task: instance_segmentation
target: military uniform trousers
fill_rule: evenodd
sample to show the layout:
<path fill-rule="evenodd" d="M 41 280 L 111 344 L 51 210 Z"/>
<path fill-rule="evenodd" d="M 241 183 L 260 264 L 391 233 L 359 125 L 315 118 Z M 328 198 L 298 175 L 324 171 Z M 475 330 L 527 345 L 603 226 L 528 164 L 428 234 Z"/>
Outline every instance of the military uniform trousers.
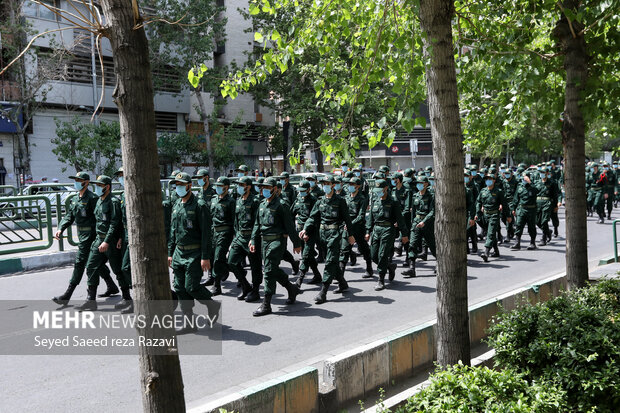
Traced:
<path fill-rule="evenodd" d="M 536 237 L 537 233 L 536 227 L 537 215 L 537 210 L 536 205 L 532 205 L 528 206 L 520 206 L 517 208 L 516 215 L 515 235 L 520 238 L 527 223 L 528 231 L 529 235 L 532 243 L 533 243 Z"/>
<path fill-rule="evenodd" d="M 415 254 L 419 254 L 422 252 L 423 242 L 424 241 L 430 250 L 433 256 L 436 256 L 436 245 L 434 235 L 434 220 L 425 223 L 423 227 L 419 228 L 415 227 L 423 220 L 417 217 L 413 221 L 410 236 L 410 258 L 414 259 Z"/>
<path fill-rule="evenodd" d="M 200 284 L 203 274 L 201 266 L 201 249 L 199 245 L 186 247 L 177 246 L 173 253 L 171 266 L 173 270 L 174 277 L 173 284 L 174 291 L 176 292 L 183 311 L 188 313 L 193 307 L 193 298 L 206 305 L 205 300 L 209 300 L 212 295 L 205 286 Z"/>
<path fill-rule="evenodd" d="M 259 285 L 262 281 L 262 272 L 261 261 L 258 248 L 256 253 L 250 253 L 249 249 L 249 245 L 252 230 L 244 230 L 248 233 L 241 232 L 236 235 L 232 242 L 228 258 L 228 268 L 234 273 L 235 277 L 239 280 L 245 275 L 242 264 L 245 257 L 248 257 L 251 270 L 252 279 L 251 282 L 254 285 Z"/>
<path fill-rule="evenodd" d="M 340 254 L 341 248 L 342 230 L 340 226 L 329 228 L 333 225 L 329 225 L 329 227 L 321 226 L 319 234 L 319 238 L 323 240 L 326 248 L 325 262 L 325 266 L 323 274 L 323 283 L 330 284 L 334 278 L 338 280 L 342 279 L 343 275 L 339 265 Z"/>
<path fill-rule="evenodd" d="M 371 235 L 370 246 L 372 261 L 376 263 L 378 272 L 380 276 L 384 276 L 388 270 L 388 265 L 393 254 L 394 247 L 395 229 L 391 224 L 388 226 L 380 226 L 375 224 Z"/>
<path fill-rule="evenodd" d="M 315 246 L 316 244 L 316 231 L 307 231 L 308 241 L 302 241 L 302 254 L 300 266 L 300 271 L 306 273 L 312 268 L 317 266 Z M 301 231 L 304 227 L 298 227 L 298 230 Z"/>
<path fill-rule="evenodd" d="M 229 270 L 227 256 L 230 247 L 234 236 L 234 232 L 231 226 L 226 229 L 218 231 L 218 227 L 215 227 L 213 235 L 213 245 L 214 255 L 212 263 L 212 272 L 215 279 L 220 280 L 227 278 Z"/>
<path fill-rule="evenodd" d="M 96 234 L 92 233 L 90 227 L 83 227 L 85 230 L 81 230 L 78 226 L 78 236 L 79 242 L 72 276 L 70 280 L 70 284 L 75 285 L 79 285 L 84 274 L 90 253 L 91 246 L 96 237 Z M 110 274 L 108 267 L 104 265 L 100 268 L 100 272 Z"/>
<path fill-rule="evenodd" d="M 537 223 L 538 227 L 542 229 L 544 234 L 546 235 L 550 233 L 549 225 L 549 221 L 551 217 L 551 213 L 554 206 L 552 205 L 550 200 L 537 200 Z"/>
<path fill-rule="evenodd" d="M 131 272 L 130 253 L 130 249 L 126 238 L 122 243 L 122 247 L 121 251 L 122 257 L 122 265 L 121 269 L 125 278 L 130 280 L 131 285 Z"/>
<path fill-rule="evenodd" d="M 484 220 L 487 226 L 486 231 L 486 235 L 485 248 L 492 248 L 497 246 L 497 234 L 500 228 L 500 214 L 498 210 L 494 211 L 484 211 Z"/>
<path fill-rule="evenodd" d="M 365 227 L 361 224 L 356 224 L 354 227 L 343 232 L 341 244 L 340 261 L 345 263 L 349 259 L 351 254 L 354 254 L 353 249 L 353 245 L 349 244 L 348 239 L 349 236 L 354 236 L 358 246 L 358 248 L 364 259 L 367 263 L 371 263 L 371 256 L 369 244 L 365 239 Z"/>
<path fill-rule="evenodd" d="M 286 247 L 286 239 L 280 234 L 278 235 L 266 235 L 262 237 L 262 253 L 264 277 L 264 285 L 265 295 L 273 295 L 276 291 L 276 283 L 280 283 L 282 285 L 288 285 L 288 275 L 279 267 Z"/>
<path fill-rule="evenodd" d="M 121 250 L 116 248 L 116 240 L 108 245 L 108 249 L 103 253 L 99 252 L 98 248 L 103 243 L 103 239 L 97 238 L 91 245 L 89 257 L 86 266 L 86 271 L 88 280 L 87 283 L 90 286 L 99 286 L 99 277 L 100 271 L 107 271 L 103 269 L 108 261 L 114 273 L 121 288 L 131 288 L 131 278 L 125 276 L 122 270 L 122 257 Z"/>

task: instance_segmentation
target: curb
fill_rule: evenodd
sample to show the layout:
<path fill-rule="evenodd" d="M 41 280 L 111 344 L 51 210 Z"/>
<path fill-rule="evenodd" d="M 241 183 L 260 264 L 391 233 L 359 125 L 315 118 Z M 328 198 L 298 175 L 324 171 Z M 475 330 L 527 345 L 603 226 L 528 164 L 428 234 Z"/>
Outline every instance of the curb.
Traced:
<path fill-rule="evenodd" d="M 75 261 L 77 250 L 70 251 L 66 251 L 46 254 L 35 256 L 30 256 L 19 258 L 14 258 L 0 259 L 0 276 L 9 276 L 19 272 L 37 270 L 51 269 L 71 264 Z"/>

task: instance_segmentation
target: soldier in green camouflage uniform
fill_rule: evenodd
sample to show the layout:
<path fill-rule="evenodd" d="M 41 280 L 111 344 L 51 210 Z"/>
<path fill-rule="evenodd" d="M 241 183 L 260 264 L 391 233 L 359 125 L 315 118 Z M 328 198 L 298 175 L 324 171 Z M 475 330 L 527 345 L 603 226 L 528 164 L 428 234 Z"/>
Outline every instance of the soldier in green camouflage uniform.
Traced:
<path fill-rule="evenodd" d="M 353 171 L 354 175 L 362 180 L 362 186 L 361 190 L 364 195 L 370 200 L 370 188 L 368 182 L 363 176 L 361 167 L 357 166 L 353 169 Z"/>
<path fill-rule="evenodd" d="M 221 294 L 221 282 L 226 280 L 229 275 L 229 269 L 227 261 L 227 255 L 234 236 L 234 223 L 236 206 L 235 201 L 228 193 L 230 181 L 227 177 L 220 176 L 215 184 L 216 196 L 212 198 L 210 209 L 213 228 L 213 254 L 214 260 L 212 263 L 213 269 L 214 283 L 211 292 L 214 296 Z"/>
<path fill-rule="evenodd" d="M 535 184 L 538 190 L 537 203 L 537 225 L 543 232 L 543 236 L 540 245 L 545 246 L 552 238 L 552 234 L 548 224 L 553 210 L 558 208 L 558 199 L 559 197 L 557 183 L 550 178 L 550 173 L 546 167 L 542 167 L 540 173 L 541 179 Z"/>
<path fill-rule="evenodd" d="M 110 177 L 101 174 L 96 181 L 91 182 L 96 184 L 95 192 L 99 197 L 94 212 L 96 224 L 97 237 L 91 246 L 89 257 L 86 266 L 86 271 L 88 279 L 88 291 L 87 300 L 77 309 L 84 310 L 97 310 L 96 293 L 99 282 L 99 274 L 103 266 L 109 261 L 111 267 L 117 278 L 121 289 L 129 291 L 131 284 L 131 276 L 127 277 L 122 270 L 122 258 L 120 250 L 116 248 L 118 239 L 122 236 L 123 228 L 120 200 L 111 194 L 111 187 L 112 181 Z"/>
<path fill-rule="evenodd" d="M 416 277 L 415 266 L 415 257 L 421 253 L 423 239 L 434 257 L 436 254 L 436 248 L 434 234 L 434 220 L 435 204 L 434 193 L 430 190 L 428 178 L 423 175 L 417 177 L 416 187 L 417 191 L 412 195 L 411 208 L 412 222 L 411 220 L 410 239 L 411 242 L 409 268 L 402 273 L 407 278 Z"/>
<path fill-rule="evenodd" d="M 170 201 L 172 206 L 174 206 L 174 205 L 178 199 L 179 198 L 175 190 L 176 189 L 176 185 L 174 180 L 177 175 L 182 171 L 179 170 L 174 170 L 170 176 L 167 178 L 171 180 L 168 187 L 169 191 L 168 197 Z"/>
<path fill-rule="evenodd" d="M 264 180 L 260 187 L 263 197 L 254 226 L 250 243 L 250 253 L 257 252 L 257 245 L 261 245 L 264 268 L 264 288 L 265 292 L 263 303 L 252 315 L 257 316 L 263 316 L 271 313 L 271 300 L 276 290 L 276 283 L 280 283 L 287 289 L 288 295 L 287 304 L 293 304 L 300 291 L 298 287 L 289 282 L 286 273 L 279 267 L 286 244 L 285 234 L 291 239 L 296 254 L 300 253 L 300 240 L 296 231 L 290 210 L 282 205 L 280 198 L 276 196 L 276 190 L 277 184 L 275 178 L 271 177 Z"/>
<path fill-rule="evenodd" d="M 326 195 L 316 202 L 311 213 L 299 235 L 305 242 L 310 238 L 306 233 L 319 229 L 319 238 L 325 241 L 327 252 L 325 259 L 325 266 L 321 291 L 315 298 L 317 304 L 323 303 L 327 300 L 326 296 L 330 285 L 334 279 L 338 280 L 339 286 L 335 293 L 343 293 L 348 289 L 348 285 L 341 270 L 339 263 L 342 233 L 342 224 L 353 227 L 348 211 L 347 204 L 343 197 L 336 194 L 334 190 L 335 180 L 333 176 L 321 178 L 322 189 Z M 355 243 L 355 238 L 350 234 L 348 238 L 350 244 Z"/>
<path fill-rule="evenodd" d="M 366 223 L 366 231 L 365 240 L 370 242 L 371 254 L 372 260 L 376 263 L 379 276 L 378 283 L 374 290 L 379 291 L 385 289 L 385 275 L 389 270 L 389 280 L 392 281 L 395 276 L 396 264 L 389 262 L 393 254 L 394 244 L 394 233 L 397 229 L 393 226 L 396 224 L 401 235 L 403 244 L 408 242 L 407 226 L 403 219 L 399 201 L 395 202 L 389 195 L 388 188 L 388 182 L 383 179 L 375 181 L 373 191 L 374 195 L 373 200 L 370 206 L 370 211 Z"/>
<path fill-rule="evenodd" d="M 290 183 L 290 176 L 289 172 L 284 171 L 278 178 L 282 187 L 282 196 L 286 198 L 289 204 L 291 205 L 295 202 L 297 195 L 295 188 Z"/>
<path fill-rule="evenodd" d="M 562 196 L 562 172 L 560 168 L 556 167 L 556 160 L 552 160 L 547 163 L 547 167 L 551 174 L 551 178 L 557 186 L 559 196 L 558 200 L 561 204 Z M 553 231 L 554 237 L 558 236 L 559 221 L 558 210 L 554 210 L 556 211 L 551 213 L 551 219 L 554 229 Z"/>
<path fill-rule="evenodd" d="M 343 275 L 346 268 L 346 264 L 350 256 L 354 254 L 353 247 L 349 242 L 349 236 L 353 236 L 358 244 L 358 247 L 366 262 L 366 271 L 362 278 L 371 278 L 373 273 L 370 248 L 365 238 L 365 216 L 368 206 L 368 200 L 366 196 L 361 193 L 362 179 L 355 177 L 350 179 L 348 191 L 348 195 L 345 198 L 348 207 L 348 211 L 351 222 L 351 227 L 347 227 L 342 236 L 340 258 L 340 265 Z"/>
<path fill-rule="evenodd" d="M 404 184 L 403 176 L 400 172 L 396 172 L 391 176 L 392 196 L 394 200 L 399 202 L 400 204 L 403 217 L 406 223 L 411 222 L 410 204 L 412 195 L 409 190 Z M 408 266 L 409 256 L 408 257 L 409 247 L 408 243 L 403 245 L 399 240 L 395 251 L 398 256 L 401 256 L 404 251 L 406 257 L 405 266 Z"/>
<path fill-rule="evenodd" d="M 316 230 L 306 232 L 308 239 L 302 241 L 302 256 L 300 270 L 300 274 L 295 284 L 300 288 L 303 283 L 305 276 L 310 268 L 313 272 L 313 277 L 309 284 L 320 284 L 322 281 L 322 277 L 319 271 L 316 259 L 315 245 L 318 234 Z M 296 223 L 296 228 L 300 233 L 303 229 L 305 224 L 310 215 L 317 200 L 310 192 L 310 185 L 308 181 L 304 180 L 300 184 L 297 193 L 297 198 L 291 209 L 291 213 Z"/>
<path fill-rule="evenodd" d="M 488 260 L 490 249 L 493 248 L 494 252 L 490 257 L 499 257 L 500 255 L 497 243 L 497 235 L 500 222 L 500 218 L 501 214 L 507 215 L 510 211 L 503 192 L 495 184 L 494 176 L 487 173 L 484 177 L 486 187 L 481 190 L 478 197 L 476 210 L 481 211 L 487 224 L 487 229 L 485 247 L 485 251 L 480 255 L 486 263 Z M 507 222 L 513 221 L 508 215 Z"/>
<path fill-rule="evenodd" d="M 476 212 L 476 202 L 478 194 L 477 186 L 474 183 L 472 175 L 471 169 L 466 168 L 464 173 L 464 177 L 466 192 L 470 193 L 473 199 L 473 203 L 472 207 L 474 212 L 473 225 L 468 225 L 467 231 L 467 235 L 468 243 L 467 251 L 475 254 L 478 250 L 477 243 L 478 238 L 475 220 Z M 471 248 L 470 250 L 469 243 L 471 241 Z"/>
<path fill-rule="evenodd" d="M 470 237 L 471 228 L 474 228 L 474 240 L 475 238 L 475 222 L 476 208 L 475 210 L 476 198 L 474 192 L 473 187 L 469 185 L 471 181 L 471 174 L 468 168 L 464 168 L 464 178 L 466 201 L 466 232 L 468 240 Z M 471 253 L 470 252 L 469 242 L 465 242 L 467 243 L 467 254 Z"/>
<path fill-rule="evenodd" d="M 69 301 L 75 289 L 80 282 L 84 273 L 92 244 L 95 240 L 97 235 L 96 230 L 96 220 L 94 212 L 97 203 L 98 197 L 89 190 L 90 176 L 85 172 L 79 172 L 74 176 L 68 177 L 75 180 L 75 188 L 79 191 L 77 196 L 73 197 L 66 214 L 58 225 L 57 231 L 54 237 L 59 241 L 63 232 L 75 222 L 79 241 L 73 272 L 67 290 L 63 294 L 52 299 L 55 302 L 60 305 L 66 305 Z M 107 266 L 102 266 L 99 274 L 106 282 L 109 287 L 108 290 L 109 295 L 117 294 L 119 291 L 111 277 L 110 272 Z"/>
<path fill-rule="evenodd" d="M 198 170 L 195 176 L 192 176 L 192 179 L 197 179 L 197 185 L 202 188 L 199 194 L 198 193 L 198 198 L 202 199 L 205 203 L 210 208 L 211 203 L 213 198 L 216 197 L 216 192 L 214 187 L 215 186 L 211 184 L 209 171 L 203 168 Z M 207 282 L 203 285 L 209 286 L 213 285 L 215 281 L 212 268 L 207 271 Z M 210 262 L 214 264 L 214 256 L 215 248 L 210 248 L 211 253 Z M 212 234 L 210 239 L 213 240 L 213 230 L 211 229 Z"/>
<path fill-rule="evenodd" d="M 531 172 L 524 172 L 522 178 L 522 182 L 518 185 L 512 201 L 510 201 L 510 208 L 513 214 L 516 218 L 515 234 L 516 238 L 516 243 L 510 248 L 513 250 L 520 250 L 521 246 L 521 239 L 526 223 L 528 228 L 528 232 L 530 236 L 530 244 L 527 249 L 532 250 L 536 249 L 535 241 L 537 233 L 536 229 L 537 207 L 538 188 L 531 181 Z"/>
<path fill-rule="evenodd" d="M 128 233 L 127 218 L 125 200 L 125 193 L 123 192 L 120 198 L 120 203 L 123 227 L 123 235 L 117 242 L 116 248 L 121 251 L 122 261 L 122 266 L 121 268 L 125 278 L 131 280 L 131 269 L 128 239 Z M 114 306 L 115 309 L 123 310 L 122 313 L 127 314 L 133 312 L 133 302 L 129 292 L 129 288 L 122 288 L 122 301 Z M 120 167 L 114 174 L 114 175 L 124 189 L 124 174 L 123 167 Z"/>
<path fill-rule="evenodd" d="M 285 249 L 283 255 L 282 260 L 291 264 L 292 270 L 292 275 L 296 275 L 299 273 L 300 263 L 299 261 L 295 259 L 288 249 L 286 244 Z M 276 196 L 280 197 L 281 204 L 290 211 L 291 207 L 291 203 L 286 195 L 282 195 L 282 186 L 281 182 L 277 176 L 275 181 L 277 182 L 276 186 L 277 190 Z"/>
<path fill-rule="evenodd" d="M 505 166 L 503 174 L 503 187 L 506 198 L 509 205 L 511 204 L 517 190 L 518 182 L 516 178 L 513 174 L 511 169 Z M 515 236 L 514 223 L 515 223 L 514 218 L 511 213 L 510 215 L 513 219 L 509 224 L 504 217 L 502 221 L 506 225 L 507 233 L 507 240 L 510 241 Z M 516 209 L 512 208 L 510 209 L 513 211 Z"/>
<path fill-rule="evenodd" d="M 607 219 L 611 219 L 611 213 L 613 209 L 614 196 L 615 188 L 617 181 L 615 173 L 610 167 L 609 163 L 605 162 L 603 165 L 603 172 L 606 177 L 606 183 L 604 189 L 605 195 L 605 199 L 607 210 Z"/>

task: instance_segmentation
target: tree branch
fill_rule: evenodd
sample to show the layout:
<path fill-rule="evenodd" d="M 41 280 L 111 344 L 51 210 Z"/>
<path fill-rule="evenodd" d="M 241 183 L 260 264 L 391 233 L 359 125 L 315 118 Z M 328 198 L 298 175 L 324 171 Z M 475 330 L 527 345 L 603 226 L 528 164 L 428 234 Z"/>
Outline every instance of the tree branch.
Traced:
<path fill-rule="evenodd" d="M 558 1 L 556 4 L 567 19 L 570 30 L 572 34 L 573 38 L 577 38 L 577 36 L 573 27 L 571 20 L 565 12 L 565 11 L 561 3 L 561 2 Z"/>

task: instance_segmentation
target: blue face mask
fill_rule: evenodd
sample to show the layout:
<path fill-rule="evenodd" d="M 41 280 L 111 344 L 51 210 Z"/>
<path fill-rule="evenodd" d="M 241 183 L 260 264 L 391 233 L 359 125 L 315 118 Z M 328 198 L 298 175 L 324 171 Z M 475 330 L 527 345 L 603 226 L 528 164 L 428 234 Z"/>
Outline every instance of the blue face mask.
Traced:
<path fill-rule="evenodd" d="M 315 181 L 309 181 L 310 187 L 314 187 L 315 185 Z"/>
<path fill-rule="evenodd" d="M 256 192 L 260 193 L 259 187 L 255 185 L 254 188 Z"/>
<path fill-rule="evenodd" d="M 204 179 L 201 178 L 197 180 L 198 186 L 203 187 L 206 183 Z"/>
<path fill-rule="evenodd" d="M 505 171 L 505 169 L 504 168 L 500 168 L 500 173 L 504 173 Z"/>
<path fill-rule="evenodd" d="M 425 172 L 425 175 L 428 177 L 430 177 L 431 173 L 429 172 Z"/>
<path fill-rule="evenodd" d="M 332 187 L 333 186 L 325 184 L 327 185 L 323 185 L 323 187 L 322 188 L 325 193 L 328 194 L 332 191 Z"/>
<path fill-rule="evenodd" d="M 477 175 L 477 171 L 472 171 L 471 173 L 472 177 L 478 176 Z"/>
<path fill-rule="evenodd" d="M 299 192 L 298 192 L 301 197 L 305 197 L 307 195 L 307 191 L 305 190 L 299 190 Z"/>
<path fill-rule="evenodd" d="M 279 181 L 282 186 L 284 187 L 286 185 L 286 181 L 283 179 L 282 179 Z"/>
<path fill-rule="evenodd" d="M 361 175 L 361 173 L 359 172 L 354 172 L 354 173 L 356 177 L 360 177 Z"/>
<path fill-rule="evenodd" d="M 240 195 L 244 195 L 245 193 L 245 187 L 243 186 L 237 186 L 237 193 Z"/>
<path fill-rule="evenodd" d="M 356 191 L 356 187 L 353 185 L 349 185 L 348 188 L 349 193 L 354 193 Z"/>
<path fill-rule="evenodd" d="M 391 181 L 391 185 L 395 187 L 397 184 L 396 180 L 392 179 Z"/>
<path fill-rule="evenodd" d="M 334 188 L 336 192 L 337 191 L 340 191 L 342 189 L 342 185 L 340 184 L 335 184 Z"/>
<path fill-rule="evenodd" d="M 511 175 L 511 173 L 509 172 L 505 172 L 504 174 L 505 178 L 510 179 Z"/>
<path fill-rule="evenodd" d="M 188 192 L 186 187 L 184 186 L 176 186 L 175 191 L 176 192 L 178 196 L 182 198 L 186 196 Z"/>
<path fill-rule="evenodd" d="M 464 180 L 465 184 L 468 184 L 470 182 L 470 178 L 469 177 L 465 177 Z"/>
<path fill-rule="evenodd" d="M 238 172 L 237 177 L 243 177 L 244 176 L 244 172 Z"/>
<path fill-rule="evenodd" d="M 604 167 L 605 172 L 606 171 L 609 171 L 609 167 Z"/>
<path fill-rule="evenodd" d="M 124 177 L 119 177 L 118 180 L 121 186 L 124 187 Z"/>
<path fill-rule="evenodd" d="M 222 186 L 216 186 L 216 191 L 217 195 L 222 195 L 224 192 L 224 187 Z"/>
<path fill-rule="evenodd" d="M 373 188 L 373 191 L 377 196 L 382 197 L 384 195 L 384 191 L 383 188 Z"/>
<path fill-rule="evenodd" d="M 424 188 L 424 184 L 422 183 L 418 183 L 417 182 L 416 187 L 418 190 L 418 191 L 422 191 Z"/>
<path fill-rule="evenodd" d="M 540 171 L 541 169 L 541 167 L 537 167 L 537 170 Z"/>
<path fill-rule="evenodd" d="M 342 171 L 346 173 L 349 169 L 348 166 L 342 166 Z"/>
<path fill-rule="evenodd" d="M 485 180 L 485 185 L 488 187 L 492 186 L 494 182 L 495 181 L 488 179 L 490 180 Z"/>
<path fill-rule="evenodd" d="M 104 188 L 97 185 L 95 185 L 95 194 L 98 196 L 102 196 L 104 191 Z"/>
<path fill-rule="evenodd" d="M 267 189 L 263 189 L 262 192 L 263 197 L 266 198 L 270 198 L 272 194 L 271 190 Z"/>
<path fill-rule="evenodd" d="M 435 181 L 433 180 L 429 180 L 429 183 L 431 187 L 435 187 L 434 186 Z"/>
<path fill-rule="evenodd" d="M 79 191 L 79 190 L 83 189 L 83 187 L 84 183 L 82 182 L 75 181 L 74 184 L 74 188 Z"/>

